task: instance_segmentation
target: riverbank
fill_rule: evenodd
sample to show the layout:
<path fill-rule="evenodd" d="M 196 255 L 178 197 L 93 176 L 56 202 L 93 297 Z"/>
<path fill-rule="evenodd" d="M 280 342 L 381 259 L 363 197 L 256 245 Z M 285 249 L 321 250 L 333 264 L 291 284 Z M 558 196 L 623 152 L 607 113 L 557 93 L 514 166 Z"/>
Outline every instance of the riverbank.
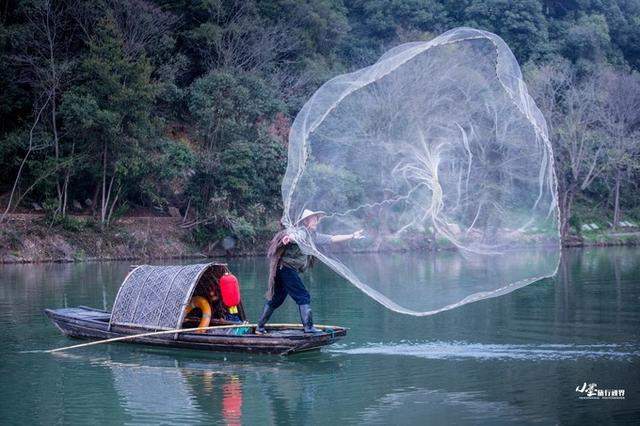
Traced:
<path fill-rule="evenodd" d="M 51 226 L 43 215 L 27 214 L 13 214 L 0 227 L 0 263 L 74 262 L 104 260 L 145 260 L 199 258 L 211 258 L 227 256 L 247 256 L 264 254 L 267 241 L 257 241 L 250 244 L 237 244 L 233 249 L 227 250 L 223 247 L 222 241 L 213 241 L 204 246 L 195 243 L 189 230 L 181 227 L 181 218 L 160 216 L 136 217 L 125 217 L 119 219 L 105 231 L 101 231 L 95 221 L 89 216 L 71 216 L 64 225 Z M 640 233 L 638 229 L 629 229 L 624 231 L 612 232 L 604 230 L 585 232 L 580 236 L 574 236 L 563 244 L 567 247 L 600 246 L 640 246 Z"/>
<path fill-rule="evenodd" d="M 0 263 L 73 262 L 104 260 L 139 260 L 219 257 L 229 255 L 241 256 L 259 254 L 257 248 L 262 248 L 266 245 L 260 242 L 246 249 L 239 245 L 230 251 L 223 249 L 221 241 L 213 241 L 204 247 L 195 243 L 189 230 L 181 227 L 182 219 L 173 217 L 121 217 L 104 232 L 90 216 L 72 216 L 62 225 L 58 224 L 54 226 L 42 215 L 28 214 L 12 214 L 5 223 L 0 224 Z"/>

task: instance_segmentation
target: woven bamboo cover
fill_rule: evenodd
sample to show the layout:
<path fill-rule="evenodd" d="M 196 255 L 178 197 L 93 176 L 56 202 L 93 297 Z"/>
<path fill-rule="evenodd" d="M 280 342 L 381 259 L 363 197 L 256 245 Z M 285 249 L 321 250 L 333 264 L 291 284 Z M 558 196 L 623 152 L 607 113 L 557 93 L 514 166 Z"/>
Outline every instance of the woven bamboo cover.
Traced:
<path fill-rule="evenodd" d="M 179 328 L 184 319 L 185 313 L 184 308 L 189 301 L 200 277 L 204 274 L 206 270 L 214 266 L 214 263 L 203 264 L 168 266 L 159 266 L 143 265 L 136 268 L 128 275 L 119 290 L 115 300 L 109 326 L 118 325 L 137 326 L 156 329 L 168 329 Z"/>

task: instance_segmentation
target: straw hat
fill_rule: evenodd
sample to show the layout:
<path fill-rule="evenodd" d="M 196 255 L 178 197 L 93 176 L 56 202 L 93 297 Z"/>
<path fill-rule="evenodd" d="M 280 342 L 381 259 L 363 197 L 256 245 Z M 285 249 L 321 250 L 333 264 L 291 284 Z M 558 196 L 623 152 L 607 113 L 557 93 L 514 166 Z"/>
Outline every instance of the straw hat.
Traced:
<path fill-rule="evenodd" d="M 297 222 L 297 224 L 299 224 L 309 217 L 321 215 L 319 216 L 325 216 L 327 212 L 321 211 L 313 211 L 308 209 L 304 209 L 300 218 Z"/>

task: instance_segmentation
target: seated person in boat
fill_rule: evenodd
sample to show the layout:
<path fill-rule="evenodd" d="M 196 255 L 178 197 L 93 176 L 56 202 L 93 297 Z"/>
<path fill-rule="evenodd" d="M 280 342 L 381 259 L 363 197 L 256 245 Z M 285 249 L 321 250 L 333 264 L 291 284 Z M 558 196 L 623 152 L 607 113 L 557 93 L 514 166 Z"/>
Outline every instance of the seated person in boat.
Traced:
<path fill-rule="evenodd" d="M 189 306 L 187 307 L 188 313 L 186 320 L 188 327 L 195 327 L 203 315 L 210 315 L 205 313 L 204 310 L 210 311 L 211 324 L 224 324 L 230 322 L 243 322 L 239 311 L 240 299 L 239 283 L 234 276 L 227 272 L 217 279 L 213 274 L 205 275 L 202 280 L 202 284 L 195 291 Z M 190 313 L 196 308 L 200 309 L 194 313 Z M 202 303 L 209 306 L 202 306 L 197 304 Z M 200 315 L 196 314 L 200 311 Z"/>
<path fill-rule="evenodd" d="M 310 306 L 311 298 L 299 274 L 311 268 L 315 261 L 314 257 L 303 253 L 293 236 L 283 229 L 274 236 L 269 246 L 268 255 L 270 265 L 268 290 L 266 296 L 267 300 L 257 324 L 256 333 L 261 334 L 266 333 L 265 325 L 273 313 L 285 300 L 287 295 L 291 296 L 298 305 L 302 324 L 305 333 L 312 333 L 320 331 L 313 326 L 312 312 Z M 313 211 L 305 209 L 298 223 L 313 240 L 316 245 L 323 245 L 348 241 L 363 238 L 363 230 L 359 230 L 351 234 L 345 235 L 329 235 L 316 232 L 318 224 L 325 213 L 321 211 Z"/>

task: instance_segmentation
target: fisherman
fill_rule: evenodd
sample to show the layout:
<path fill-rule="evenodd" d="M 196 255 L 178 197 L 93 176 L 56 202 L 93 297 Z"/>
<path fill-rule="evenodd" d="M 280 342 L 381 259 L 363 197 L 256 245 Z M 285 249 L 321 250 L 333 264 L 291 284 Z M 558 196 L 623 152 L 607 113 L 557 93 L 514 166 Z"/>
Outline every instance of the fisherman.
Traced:
<path fill-rule="evenodd" d="M 265 325 L 273 313 L 285 300 L 287 295 L 291 296 L 298 305 L 302 324 L 305 333 L 314 333 L 320 331 L 313 326 L 312 314 L 310 306 L 310 296 L 299 275 L 314 265 L 315 260 L 313 256 L 304 254 L 292 235 L 286 230 L 281 230 L 272 239 L 268 249 L 269 267 L 269 284 L 266 296 L 267 300 L 264 306 L 263 311 L 256 328 L 256 334 L 266 334 Z M 302 231 L 318 246 L 364 238 L 363 230 L 359 230 L 351 234 L 345 235 L 329 235 L 316 232 L 319 221 L 327 214 L 322 211 L 312 211 L 305 208 L 297 225 L 302 227 Z"/>

